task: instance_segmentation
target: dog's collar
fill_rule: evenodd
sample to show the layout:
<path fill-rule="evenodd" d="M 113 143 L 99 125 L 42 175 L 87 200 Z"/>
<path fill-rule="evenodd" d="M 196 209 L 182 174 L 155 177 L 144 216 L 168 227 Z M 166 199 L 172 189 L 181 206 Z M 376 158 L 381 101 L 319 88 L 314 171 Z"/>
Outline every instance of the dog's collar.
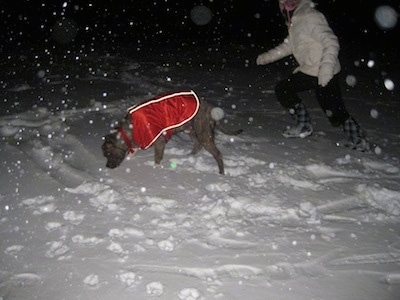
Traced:
<path fill-rule="evenodd" d="M 121 127 L 117 127 L 116 129 L 123 139 L 125 143 L 128 147 L 128 152 L 133 154 L 135 152 L 136 148 L 135 146 L 134 148 L 134 143 L 132 142 L 124 131 Z"/>

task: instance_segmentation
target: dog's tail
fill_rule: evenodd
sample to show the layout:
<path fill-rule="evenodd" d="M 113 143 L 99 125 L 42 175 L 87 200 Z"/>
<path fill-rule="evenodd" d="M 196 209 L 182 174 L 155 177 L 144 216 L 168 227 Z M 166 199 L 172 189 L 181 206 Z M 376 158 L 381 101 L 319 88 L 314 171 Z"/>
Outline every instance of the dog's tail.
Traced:
<path fill-rule="evenodd" d="M 233 131 L 227 129 L 223 127 L 220 121 L 216 121 L 216 128 L 223 133 L 227 135 L 232 135 L 230 136 L 237 135 L 243 132 L 243 130 L 241 129 Z"/>

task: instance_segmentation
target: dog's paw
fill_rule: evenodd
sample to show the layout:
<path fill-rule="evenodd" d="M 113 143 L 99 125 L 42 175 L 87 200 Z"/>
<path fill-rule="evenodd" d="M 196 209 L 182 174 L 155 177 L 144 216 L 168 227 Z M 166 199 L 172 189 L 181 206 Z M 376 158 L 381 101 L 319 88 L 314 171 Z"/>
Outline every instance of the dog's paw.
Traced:
<path fill-rule="evenodd" d="M 154 169 L 164 169 L 164 168 L 163 164 L 159 163 L 154 163 L 153 166 Z"/>

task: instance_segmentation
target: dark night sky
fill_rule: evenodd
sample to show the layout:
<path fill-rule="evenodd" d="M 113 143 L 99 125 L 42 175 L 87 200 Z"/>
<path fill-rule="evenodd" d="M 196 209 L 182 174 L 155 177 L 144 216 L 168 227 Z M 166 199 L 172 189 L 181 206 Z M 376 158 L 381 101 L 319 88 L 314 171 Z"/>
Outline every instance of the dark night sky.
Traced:
<path fill-rule="evenodd" d="M 278 11 L 277 0 L 256 0 L 252 1 L 234 0 L 189 1 L 185 0 L 172 1 L 168 0 L 105 0 L 101 1 L 75 0 L 55 1 L 35 0 L 0 0 L 1 36 L 1 50 L 3 54 L 32 52 L 44 49 L 71 49 L 75 51 L 82 48 L 97 47 L 107 48 L 111 51 L 120 47 L 184 47 L 184 45 L 219 45 L 240 44 L 246 47 L 266 47 L 275 45 L 286 35 L 286 29 Z M 383 4 L 388 4 L 400 12 L 399 0 L 315 0 L 319 9 L 325 13 L 331 25 L 340 38 L 342 46 L 348 43 L 353 43 L 385 48 L 396 51 L 399 29 L 399 23 L 395 29 L 384 31 L 375 24 L 373 16 L 375 8 Z M 193 7 L 202 3 L 213 11 L 213 20 L 205 26 L 195 25 L 190 18 L 190 12 Z M 68 32 L 58 31 L 56 38 L 52 37 L 52 32 L 57 31 L 55 23 L 67 17 L 63 26 L 70 27 Z M 64 43 L 74 30 L 75 26 L 79 30 L 73 42 Z"/>

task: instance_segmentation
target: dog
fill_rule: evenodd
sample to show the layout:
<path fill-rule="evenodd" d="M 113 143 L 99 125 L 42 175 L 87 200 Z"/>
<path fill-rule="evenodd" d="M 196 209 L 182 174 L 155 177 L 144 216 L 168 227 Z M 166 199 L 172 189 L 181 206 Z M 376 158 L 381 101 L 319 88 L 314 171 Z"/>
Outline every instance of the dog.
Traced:
<path fill-rule="evenodd" d="M 116 132 L 106 135 L 102 147 L 103 155 L 107 160 L 106 167 L 112 169 L 118 167 L 129 153 L 134 153 L 136 149 L 147 149 L 154 146 L 154 160 L 156 165 L 160 164 L 163 158 L 165 146 L 173 134 L 184 131 L 188 133 L 194 144 L 192 152 L 193 155 L 197 153 L 203 148 L 209 152 L 214 158 L 218 165 L 219 173 L 224 175 L 224 165 L 222 155 L 215 144 L 214 137 L 214 132 L 215 128 L 227 135 L 239 135 L 243 130 L 230 131 L 224 128 L 221 124 L 222 114 L 216 114 L 213 106 L 207 102 L 199 99 L 193 91 L 183 91 L 156 97 L 129 108 L 125 117 L 116 128 Z"/>

